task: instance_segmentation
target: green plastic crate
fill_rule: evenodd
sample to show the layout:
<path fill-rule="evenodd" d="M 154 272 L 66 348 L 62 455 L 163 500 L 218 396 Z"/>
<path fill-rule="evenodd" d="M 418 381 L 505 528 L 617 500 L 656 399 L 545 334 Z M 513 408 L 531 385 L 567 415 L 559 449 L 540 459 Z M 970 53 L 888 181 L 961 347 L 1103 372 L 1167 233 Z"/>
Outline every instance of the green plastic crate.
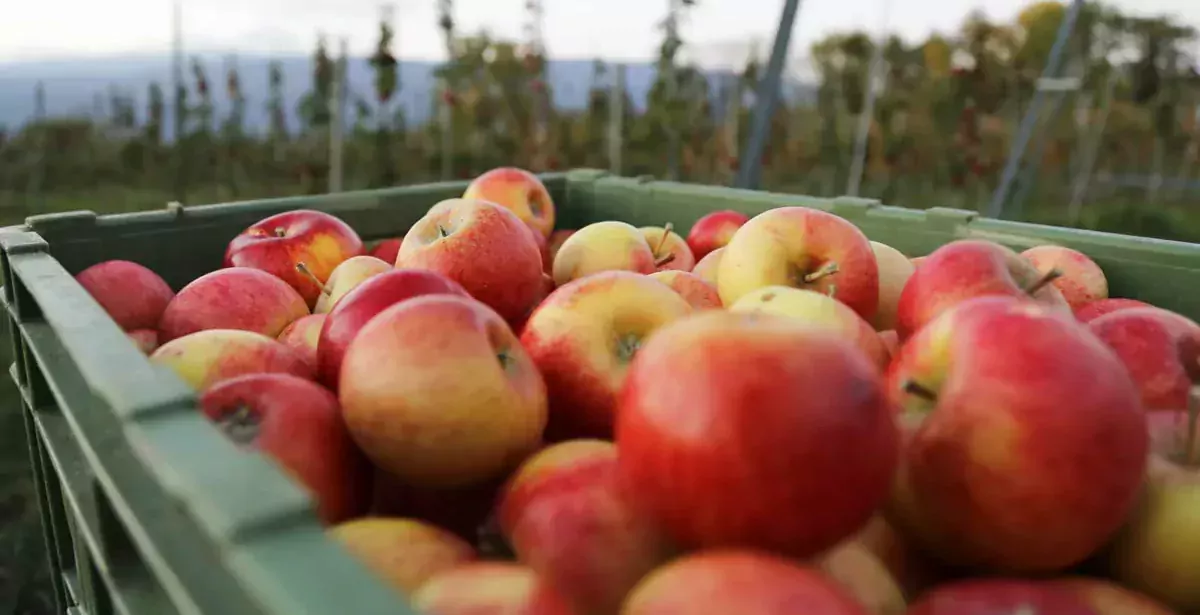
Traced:
<path fill-rule="evenodd" d="M 148 265 L 176 288 L 220 266 L 226 243 L 246 226 L 268 215 L 297 208 L 321 209 L 343 218 L 367 240 L 401 235 L 436 201 L 461 194 L 466 184 L 453 182 L 324 196 L 280 199 L 101 216 L 86 211 L 30 217 L 24 226 L 0 230 L 0 263 L 14 359 L 11 374 L 21 393 L 59 612 L 93 615 L 245 614 L 408 615 L 404 601 L 325 536 L 306 495 L 262 456 L 236 450 L 198 413 L 194 393 L 168 370 L 152 366 L 71 276 L 102 259 L 128 259 Z M 670 223 L 685 231 L 699 216 L 723 208 L 754 214 L 778 206 L 803 205 L 837 213 L 859 226 L 867 235 L 911 255 L 925 254 L 954 239 L 988 238 L 1019 250 L 1048 242 L 1078 249 L 1092 256 L 1106 272 L 1113 296 L 1137 298 L 1200 319 L 1200 245 L 1154 240 L 985 219 L 972 212 L 938 208 L 923 211 L 886 207 L 868 199 L 825 199 L 616 177 L 597 171 L 582 170 L 543 178 L 557 203 L 560 228 L 578 228 L 593 221 L 616 219 L 640 226 Z"/>

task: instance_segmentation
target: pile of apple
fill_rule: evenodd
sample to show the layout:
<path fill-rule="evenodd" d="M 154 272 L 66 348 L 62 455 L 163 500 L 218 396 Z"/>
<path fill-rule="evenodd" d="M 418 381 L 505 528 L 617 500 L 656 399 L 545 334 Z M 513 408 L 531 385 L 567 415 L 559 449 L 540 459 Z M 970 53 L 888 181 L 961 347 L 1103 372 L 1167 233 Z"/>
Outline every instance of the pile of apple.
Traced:
<path fill-rule="evenodd" d="M 174 293 L 159 276 L 138 264 L 110 260 L 83 271 L 77 279 L 149 356 L 197 389 L 204 413 L 235 443 L 267 454 L 311 494 L 332 536 L 428 615 L 627 615 L 1141 615 L 1200 612 L 1200 326 L 1181 315 L 1134 300 L 1109 298 L 1106 276 L 1091 258 L 1065 247 L 1039 246 L 1020 254 L 990 241 L 959 240 L 911 260 L 832 213 L 784 206 L 750 218 L 729 210 L 704 216 L 683 239 L 668 225 L 641 229 L 615 220 L 555 231 L 555 205 L 535 175 L 505 167 L 476 178 L 461 198 L 436 203 L 404 236 L 367 249 L 355 230 L 329 214 L 304 210 L 270 216 L 231 239 L 223 266 Z"/>

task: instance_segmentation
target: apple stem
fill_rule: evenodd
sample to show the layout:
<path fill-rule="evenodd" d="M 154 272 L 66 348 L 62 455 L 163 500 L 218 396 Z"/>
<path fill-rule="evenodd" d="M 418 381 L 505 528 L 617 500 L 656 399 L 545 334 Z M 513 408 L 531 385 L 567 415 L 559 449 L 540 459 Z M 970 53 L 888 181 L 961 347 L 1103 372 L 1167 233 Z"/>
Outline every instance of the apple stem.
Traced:
<path fill-rule="evenodd" d="M 839 269 L 838 265 L 836 261 L 831 261 L 826 263 L 816 270 L 811 273 L 804 275 L 803 280 L 807 283 L 812 283 L 825 277 L 838 273 Z"/>
<path fill-rule="evenodd" d="M 676 257 L 675 253 L 670 253 L 658 259 L 654 263 L 656 267 L 661 267 L 674 261 Z"/>
<path fill-rule="evenodd" d="M 281 227 L 277 227 L 273 229 L 273 233 L 276 237 L 281 238 L 286 236 L 287 232 L 285 228 Z"/>
<path fill-rule="evenodd" d="M 439 238 L 443 238 L 448 237 L 450 233 L 445 229 L 442 225 L 438 224 L 437 227 Z"/>
<path fill-rule="evenodd" d="M 296 270 L 319 288 L 321 293 L 328 296 L 332 293 L 307 266 L 302 260 L 295 265 Z"/>
<path fill-rule="evenodd" d="M 1200 451 L 1198 445 L 1197 423 L 1200 422 L 1200 385 L 1191 386 L 1189 393 L 1187 434 L 1184 452 L 1184 463 L 1189 467 L 1195 467 L 1200 465 Z"/>
<path fill-rule="evenodd" d="M 260 417 L 247 406 L 240 404 L 231 411 L 221 416 L 216 422 L 218 426 L 227 437 L 238 446 L 249 446 L 256 440 L 259 431 Z"/>
<path fill-rule="evenodd" d="M 1033 295 L 1049 284 L 1063 275 L 1063 272 L 1057 268 L 1053 268 L 1046 272 L 1031 285 L 1027 288 L 1025 292 L 1030 295 Z"/>
<path fill-rule="evenodd" d="M 907 393 L 928 401 L 933 402 L 937 402 L 937 397 L 935 393 L 926 387 L 913 380 L 909 379 L 904 381 L 903 386 L 903 390 Z"/>
<path fill-rule="evenodd" d="M 662 248 L 668 239 L 673 227 L 672 223 L 668 222 L 664 225 L 663 233 L 653 250 L 653 253 L 656 259 L 657 259 Z"/>

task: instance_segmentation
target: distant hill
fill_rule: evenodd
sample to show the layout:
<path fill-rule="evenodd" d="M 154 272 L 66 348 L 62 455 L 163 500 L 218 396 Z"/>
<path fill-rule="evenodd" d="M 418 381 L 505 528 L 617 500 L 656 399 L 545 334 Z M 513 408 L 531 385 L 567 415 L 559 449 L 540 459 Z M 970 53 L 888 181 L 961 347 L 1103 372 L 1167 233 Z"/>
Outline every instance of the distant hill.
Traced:
<path fill-rule="evenodd" d="M 47 113 L 52 116 L 91 113 L 97 95 L 107 102 L 109 89 L 113 87 L 136 96 L 139 115 L 144 113 L 148 86 L 157 80 L 169 96 L 170 56 L 164 55 L 95 57 L 66 60 L 31 61 L 0 64 L 0 125 L 17 126 L 29 120 L 35 114 L 34 89 L 40 80 L 45 86 Z M 252 131 L 263 130 L 267 124 L 268 66 L 271 59 L 278 59 L 283 67 L 285 92 L 292 127 L 296 125 L 295 108 L 311 83 L 311 62 L 309 57 L 297 55 L 272 57 L 248 55 L 237 58 L 243 89 L 248 99 L 247 126 Z M 589 60 L 556 60 L 549 63 L 549 79 L 556 105 L 569 110 L 585 107 L 593 73 L 593 63 Z M 400 63 L 401 90 L 396 102 L 404 107 L 410 122 L 421 123 L 430 117 L 435 62 L 409 61 Z M 649 63 L 627 63 L 626 82 L 633 104 L 640 109 L 655 78 L 655 68 Z M 350 89 L 369 98 L 372 94 L 372 71 L 364 58 L 350 58 L 348 74 Z M 218 94 L 214 99 L 218 113 L 223 114 L 228 108 L 224 96 L 223 57 L 200 55 Z M 812 100 L 815 90 L 811 84 L 792 83 L 785 90 L 787 97 Z M 729 74 L 713 70 L 708 75 L 714 95 L 720 82 Z"/>

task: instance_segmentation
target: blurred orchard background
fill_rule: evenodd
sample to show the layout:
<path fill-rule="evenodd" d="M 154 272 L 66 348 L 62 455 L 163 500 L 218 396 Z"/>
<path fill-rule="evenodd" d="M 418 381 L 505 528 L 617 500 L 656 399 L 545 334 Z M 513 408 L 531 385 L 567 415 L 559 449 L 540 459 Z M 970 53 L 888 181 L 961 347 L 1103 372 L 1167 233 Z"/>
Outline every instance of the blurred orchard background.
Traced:
<path fill-rule="evenodd" d="M 364 8 L 372 25 L 352 39 L 342 31 L 308 32 L 308 54 L 188 47 L 188 8 L 176 5 L 155 31 L 162 44 L 154 54 L 46 59 L 0 56 L 0 222 L 11 225 L 33 214 L 80 209 L 110 212 L 160 208 L 170 201 L 198 204 L 468 178 L 500 164 L 542 171 L 587 167 L 688 182 L 729 185 L 739 171 L 782 2 L 763 2 L 761 35 L 745 42 L 689 40 L 692 15 L 729 0 L 669 0 L 641 5 L 623 18 L 658 39 L 627 58 L 556 57 L 542 0 L 506 1 L 519 27 L 502 34 L 458 23 L 464 9 L 450 0 L 405 0 L 396 5 Z M 828 28 L 791 45 L 762 154 L 761 189 L 826 196 L 854 194 L 912 208 L 955 207 L 988 212 L 1026 113 L 1032 131 L 1003 204 L 1006 218 L 1200 242 L 1200 14 L 1146 12 L 1145 3 L 1083 3 L 1062 46 L 1062 64 L 1049 81 L 1043 75 L 1068 5 L 1036 1 L 999 16 L 985 3 L 927 1 L 925 10 L 955 24 L 917 36 L 891 28 L 897 17 L 913 18 L 903 0 L 871 0 L 871 9 L 848 20 L 859 28 Z M 6 383 L 0 432 L 0 615 L 49 612 L 40 532 L 31 491 L 16 396 Z M 111 3 L 64 2 L 61 18 L 64 38 L 134 16 L 113 14 Z M 581 28 L 609 3 L 575 0 L 554 4 L 554 19 Z M 405 57 L 404 31 L 438 39 L 439 58 Z M 810 7 L 830 0 L 811 0 L 801 6 L 796 28 L 803 28 Z M 278 20 L 288 20 L 287 3 L 279 3 Z M 55 49 L 55 40 L 38 40 L 41 49 Z"/>

